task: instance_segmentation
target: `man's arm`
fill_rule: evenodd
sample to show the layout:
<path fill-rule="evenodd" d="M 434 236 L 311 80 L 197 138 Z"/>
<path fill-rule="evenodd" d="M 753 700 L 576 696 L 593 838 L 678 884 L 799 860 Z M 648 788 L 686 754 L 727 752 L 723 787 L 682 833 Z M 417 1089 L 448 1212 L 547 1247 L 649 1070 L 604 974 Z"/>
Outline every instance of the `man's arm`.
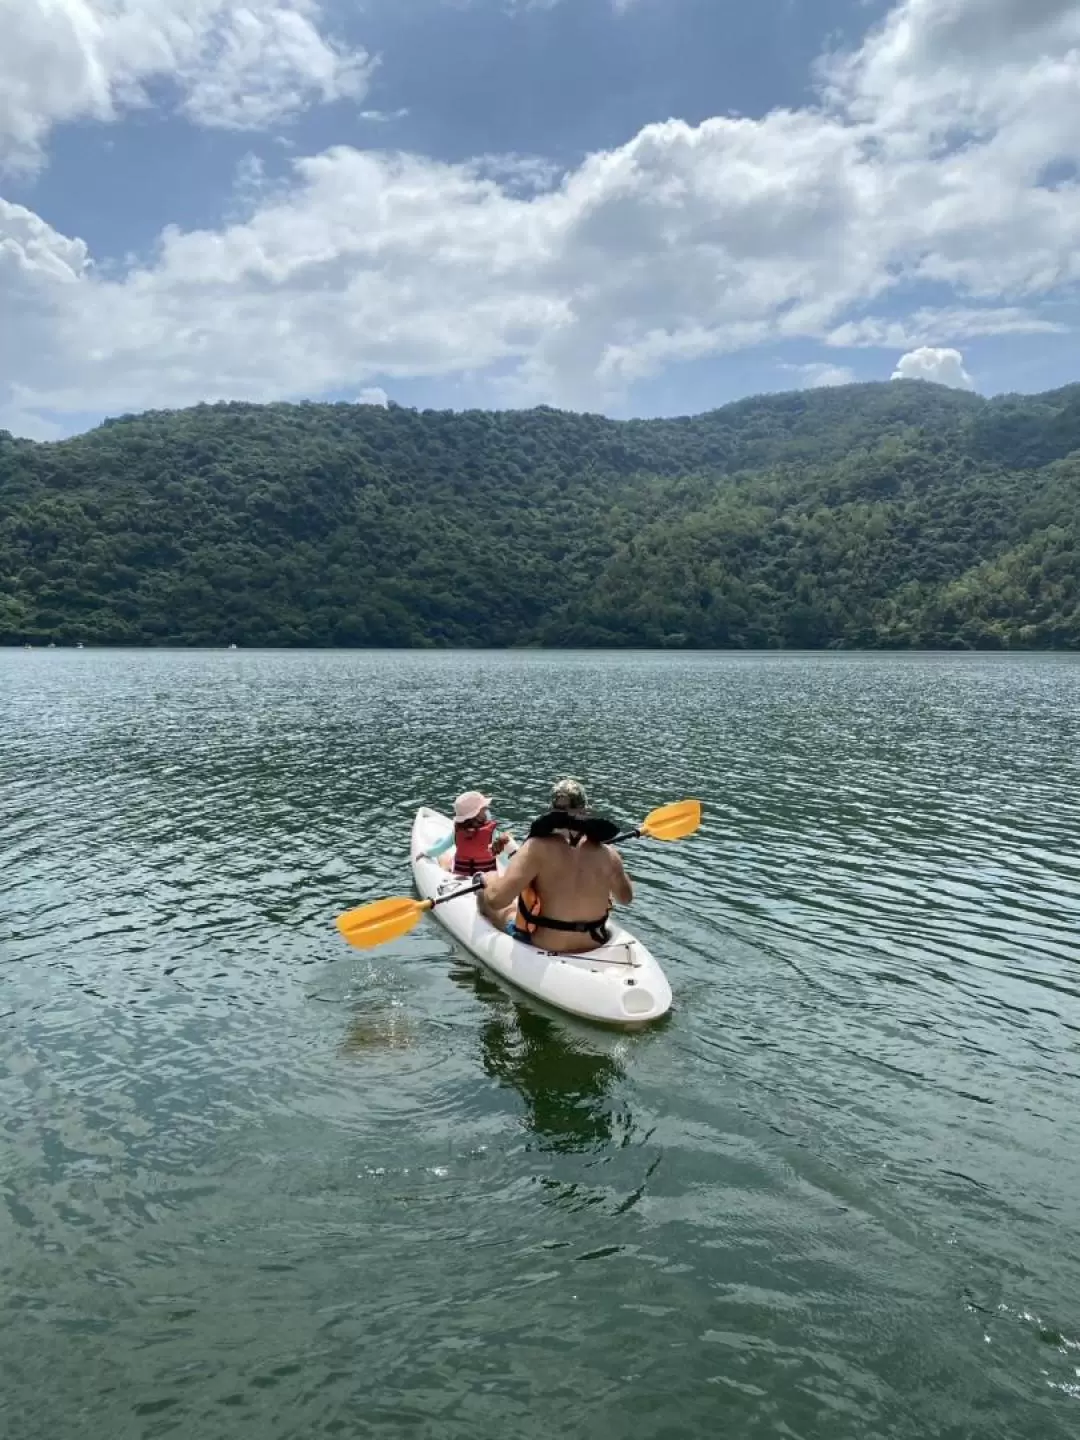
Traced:
<path fill-rule="evenodd" d="M 535 879 L 534 850 L 531 841 L 527 841 L 515 852 L 502 875 L 488 873 L 483 876 L 483 894 L 488 905 L 495 909 L 499 909 L 517 899 L 525 887 Z"/>
<path fill-rule="evenodd" d="M 612 865 L 611 894 L 616 902 L 625 905 L 631 904 L 633 900 L 633 888 L 624 868 L 621 856 L 613 847 L 608 847 L 608 851 Z"/>

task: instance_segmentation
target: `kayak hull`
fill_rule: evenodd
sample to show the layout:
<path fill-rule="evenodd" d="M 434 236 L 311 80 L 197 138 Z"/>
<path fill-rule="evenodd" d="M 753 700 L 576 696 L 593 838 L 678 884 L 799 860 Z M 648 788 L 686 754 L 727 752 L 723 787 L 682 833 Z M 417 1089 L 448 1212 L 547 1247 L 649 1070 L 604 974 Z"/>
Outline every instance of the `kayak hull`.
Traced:
<path fill-rule="evenodd" d="M 432 909 L 432 916 L 484 967 L 519 990 L 565 1012 L 601 1024 L 638 1028 L 656 1021 L 672 1009 L 671 989 L 663 970 L 641 941 L 612 919 L 610 943 L 585 954 L 563 954 L 540 949 L 495 929 L 479 912 L 474 894 L 465 894 Z M 439 812 L 423 806 L 414 819 L 411 838 L 412 869 L 415 885 L 422 898 L 434 898 L 470 883 L 456 878 L 434 860 L 416 858 L 450 831 L 453 821 Z"/>

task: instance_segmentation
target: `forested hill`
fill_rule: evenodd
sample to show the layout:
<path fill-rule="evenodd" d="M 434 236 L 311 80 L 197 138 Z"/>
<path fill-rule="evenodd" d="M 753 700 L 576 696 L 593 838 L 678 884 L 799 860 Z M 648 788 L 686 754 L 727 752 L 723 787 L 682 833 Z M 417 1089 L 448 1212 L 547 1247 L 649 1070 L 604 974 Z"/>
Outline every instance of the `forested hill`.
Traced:
<path fill-rule="evenodd" d="M 240 645 L 864 646 L 1079 647 L 1080 639 L 1080 385 L 1036 397 L 982 398 L 918 382 L 894 382 L 761 396 L 692 418 L 621 422 L 552 410 L 450 413 L 347 405 L 219 405 L 119 419 L 69 441 L 38 445 L 0 432 L 0 642 Z"/>

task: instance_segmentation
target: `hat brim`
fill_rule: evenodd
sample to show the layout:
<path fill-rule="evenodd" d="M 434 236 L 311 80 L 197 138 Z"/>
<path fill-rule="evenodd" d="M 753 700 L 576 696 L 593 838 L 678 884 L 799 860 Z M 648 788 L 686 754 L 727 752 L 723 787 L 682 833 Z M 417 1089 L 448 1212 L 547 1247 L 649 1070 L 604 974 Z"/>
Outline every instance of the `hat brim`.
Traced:
<path fill-rule="evenodd" d="M 492 802 L 492 797 L 481 796 L 475 805 L 469 807 L 466 811 L 462 812 L 455 806 L 453 817 L 455 821 L 463 821 L 474 818 L 484 810 L 488 808 Z"/>

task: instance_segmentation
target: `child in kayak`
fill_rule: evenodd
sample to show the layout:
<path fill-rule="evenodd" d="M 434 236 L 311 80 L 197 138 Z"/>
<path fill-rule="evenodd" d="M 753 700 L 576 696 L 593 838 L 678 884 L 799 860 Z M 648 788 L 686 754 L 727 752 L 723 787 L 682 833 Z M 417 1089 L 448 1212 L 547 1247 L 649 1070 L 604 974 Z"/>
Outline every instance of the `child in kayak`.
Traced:
<path fill-rule="evenodd" d="M 477 791 L 461 793 L 455 800 L 453 814 L 454 828 L 451 833 L 422 853 L 418 858 L 438 858 L 445 869 L 449 867 L 449 859 L 442 859 L 450 849 L 454 849 L 453 874 L 464 878 L 497 871 L 497 856 L 514 841 L 511 832 L 490 815 L 491 798 Z"/>

